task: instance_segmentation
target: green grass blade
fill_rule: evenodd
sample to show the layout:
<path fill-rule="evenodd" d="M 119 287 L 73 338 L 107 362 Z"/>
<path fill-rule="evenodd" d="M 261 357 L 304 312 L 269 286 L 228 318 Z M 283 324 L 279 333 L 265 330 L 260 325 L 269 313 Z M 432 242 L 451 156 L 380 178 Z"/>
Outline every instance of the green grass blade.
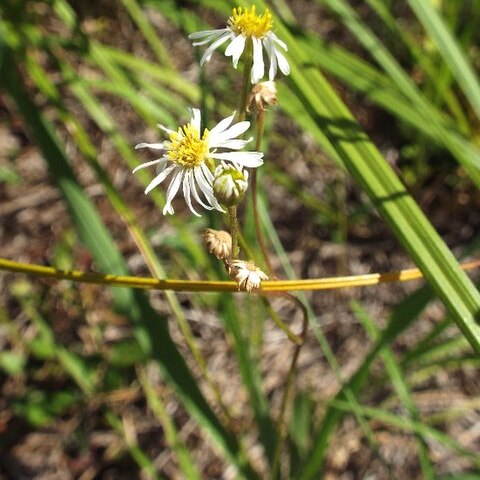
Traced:
<path fill-rule="evenodd" d="M 443 101 L 454 117 L 457 128 L 469 138 L 472 134 L 472 129 L 468 118 L 452 86 L 454 79 L 448 67 L 445 63 L 438 65 L 437 56 L 426 50 L 417 40 L 408 29 L 403 28 L 402 24 L 394 18 L 393 14 L 389 8 L 380 0 L 367 0 L 367 2 L 384 23 L 389 30 L 388 35 L 390 44 L 399 42 L 405 46 L 416 63 L 424 73 L 426 77 L 423 90 L 425 94 L 430 93 L 429 97 L 440 109 Z M 465 30 L 463 37 L 471 38 L 472 30 L 469 26 L 475 25 L 475 21 L 471 18 L 469 24 Z"/>
<path fill-rule="evenodd" d="M 17 284 L 12 287 L 13 293 L 21 305 L 23 310 L 37 328 L 39 333 L 38 338 L 41 338 L 43 348 L 52 353 L 68 375 L 70 376 L 83 392 L 86 397 L 91 397 L 95 392 L 95 384 L 94 377 L 84 358 L 60 344 L 56 342 L 54 333 L 47 318 L 42 315 L 38 309 L 38 299 L 33 297 L 31 290 L 27 284 Z"/>
<path fill-rule="evenodd" d="M 168 413 L 162 398 L 150 383 L 146 372 L 142 369 L 138 369 L 137 375 L 148 402 L 149 407 L 159 420 L 162 426 L 166 440 L 178 458 L 179 465 L 185 478 L 193 480 L 200 480 L 201 476 L 193 461 L 188 449 L 180 437 L 174 422 Z"/>
<path fill-rule="evenodd" d="M 197 104 L 199 101 L 199 89 L 194 85 L 182 77 L 178 74 L 145 59 L 137 57 L 131 54 L 97 42 L 91 41 L 97 50 L 103 55 L 108 57 L 116 64 L 127 69 L 131 75 L 142 77 L 146 76 L 154 79 L 157 85 L 161 85 L 170 89 L 182 97 L 191 104 Z"/>
<path fill-rule="evenodd" d="M 424 384 L 440 372 L 444 375 L 452 373 L 453 374 L 458 373 L 458 371 L 465 371 L 465 368 L 471 368 L 477 370 L 480 366 L 480 358 L 472 354 L 468 355 L 463 355 L 452 357 L 448 357 L 440 359 L 437 359 L 431 364 L 426 363 L 418 367 L 409 377 L 409 382 L 412 386 Z M 461 412 L 465 413 L 465 409 Z"/>
<path fill-rule="evenodd" d="M 477 468 L 480 467 L 480 455 L 467 449 L 449 436 L 442 432 L 425 424 L 408 419 L 398 417 L 397 415 L 381 409 L 363 406 L 359 408 L 363 415 L 364 415 L 393 427 L 396 427 L 402 430 L 420 434 L 423 437 L 431 439 L 450 449 L 456 453 L 469 459 L 474 463 Z M 347 402 L 336 400 L 330 402 L 337 408 L 348 411 L 350 407 Z"/>
<path fill-rule="evenodd" d="M 461 47 L 450 32 L 441 16 L 432 3 L 424 0 L 407 0 L 410 6 L 436 45 L 440 53 L 450 68 L 458 83 L 475 111 L 478 118 L 480 118 L 480 85 L 477 77 L 473 69 Z"/>
<path fill-rule="evenodd" d="M 398 305 L 392 313 L 388 325 L 367 355 L 359 368 L 342 387 L 334 398 L 343 401 L 348 400 L 348 391 L 357 397 L 367 380 L 370 368 L 382 349 L 393 341 L 398 335 L 412 324 L 424 309 L 433 296 L 427 287 L 419 290 Z M 312 442 L 313 446 L 309 460 L 299 478 L 313 478 L 321 470 L 331 436 L 344 415 L 342 410 L 329 406 L 324 415 L 323 420 Z"/>
<path fill-rule="evenodd" d="M 270 407 L 263 391 L 261 377 L 259 371 L 255 366 L 256 363 L 253 358 L 250 346 L 241 331 L 237 310 L 238 306 L 229 298 L 223 296 L 220 301 L 219 310 L 223 312 L 222 320 L 234 340 L 233 344 L 243 382 L 250 396 L 250 401 L 255 417 L 255 422 L 259 431 L 260 440 L 264 446 L 266 455 L 268 459 L 272 459 L 276 442 L 277 434 L 270 413 Z"/>
<path fill-rule="evenodd" d="M 165 478 L 157 473 L 155 466 L 143 449 L 139 446 L 136 438 L 129 430 L 126 424 L 125 418 L 121 419 L 112 411 L 110 410 L 106 412 L 105 417 L 107 421 L 123 438 L 126 448 L 131 456 L 140 468 L 142 472 L 142 477 L 154 480 L 165 480 Z"/>
<path fill-rule="evenodd" d="M 385 71 L 394 83 L 395 86 L 404 97 L 406 101 L 410 103 L 410 110 L 414 110 L 423 119 L 424 127 L 427 125 L 432 134 L 443 144 L 447 146 L 462 164 L 474 181 L 480 187 L 479 163 L 478 156 L 473 157 L 467 153 L 468 147 L 465 147 L 458 136 L 450 134 L 450 130 L 457 130 L 454 124 L 447 126 L 435 106 L 430 103 L 421 93 L 413 81 L 393 56 L 383 45 L 379 39 L 361 22 L 353 9 L 343 0 L 324 0 L 327 6 L 337 14 L 345 25 L 356 37 L 359 41 Z M 355 74 L 350 73 L 351 78 L 355 78 Z"/>
<path fill-rule="evenodd" d="M 145 17 L 144 13 L 135 0 L 121 0 L 122 4 L 127 10 L 131 17 L 137 25 L 153 50 L 160 63 L 169 68 L 172 69 L 173 65 L 169 54 L 163 43 L 157 35 L 151 24 Z"/>
<path fill-rule="evenodd" d="M 396 361 L 394 355 L 388 347 L 384 347 L 380 352 L 381 357 L 396 393 L 411 418 L 420 423 L 419 413 L 413 401 L 408 384 L 406 382 L 400 367 Z M 362 323 L 370 338 L 375 341 L 378 340 L 379 332 L 374 322 L 362 306 L 357 302 L 353 302 L 351 306 L 352 310 Z M 434 474 L 433 466 L 429 458 L 428 447 L 424 439 L 421 435 L 417 435 L 418 439 L 419 455 L 420 463 L 424 479 L 434 479 Z"/>
<path fill-rule="evenodd" d="M 473 182 L 480 188 L 480 150 L 458 132 L 454 122 L 445 116 L 432 105 L 428 106 L 428 116 L 437 119 L 437 123 L 442 127 L 438 130 L 430 128 L 431 124 L 425 120 L 425 106 L 413 101 L 403 94 L 396 83 L 370 65 L 366 61 L 339 47 L 327 44 L 320 39 L 310 39 L 300 42 L 309 55 L 312 61 L 347 85 L 354 90 L 364 94 L 375 103 L 402 121 L 449 151 L 467 170 Z M 311 121 L 305 114 L 304 109 L 298 106 L 298 101 L 284 85 L 279 85 L 281 106 L 306 129 L 314 131 L 318 127 L 310 125 Z"/>
<path fill-rule="evenodd" d="M 426 364 L 434 364 L 440 361 L 446 357 L 463 353 L 469 353 L 468 344 L 463 336 L 459 335 L 449 339 L 444 339 L 438 343 L 432 345 L 426 350 L 420 354 L 418 354 L 414 357 L 410 357 L 408 360 L 403 362 L 406 366 L 414 365 L 419 367 Z"/>

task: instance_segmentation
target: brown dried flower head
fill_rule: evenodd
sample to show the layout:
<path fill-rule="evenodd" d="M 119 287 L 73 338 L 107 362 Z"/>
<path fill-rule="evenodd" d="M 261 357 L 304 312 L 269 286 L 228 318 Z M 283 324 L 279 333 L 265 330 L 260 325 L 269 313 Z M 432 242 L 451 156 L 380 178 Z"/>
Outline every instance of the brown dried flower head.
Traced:
<path fill-rule="evenodd" d="M 232 248 L 232 237 L 228 232 L 224 231 L 219 231 L 212 229 L 205 229 L 203 236 L 204 244 L 205 244 L 209 252 L 215 256 L 220 259 L 224 259 L 228 258 L 231 254 Z"/>
<path fill-rule="evenodd" d="M 256 84 L 252 89 L 249 95 L 248 102 L 247 101 L 248 106 L 247 110 L 250 112 L 255 110 L 258 112 L 265 111 L 266 108 L 271 105 L 275 105 L 277 102 L 277 93 L 275 83 L 274 81 L 267 81 Z"/>
<path fill-rule="evenodd" d="M 254 289 L 259 289 L 262 280 L 268 280 L 268 276 L 251 261 L 235 260 L 231 264 L 230 273 L 232 277 L 238 284 L 239 290 L 250 292 Z"/>

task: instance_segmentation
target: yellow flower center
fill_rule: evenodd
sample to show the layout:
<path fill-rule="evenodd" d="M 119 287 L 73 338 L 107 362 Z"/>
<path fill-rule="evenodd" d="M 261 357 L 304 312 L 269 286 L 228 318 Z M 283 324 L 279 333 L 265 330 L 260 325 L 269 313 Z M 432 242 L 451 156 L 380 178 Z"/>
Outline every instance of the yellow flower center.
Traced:
<path fill-rule="evenodd" d="M 268 8 L 263 15 L 257 15 L 255 9 L 255 5 L 250 8 L 252 9 L 239 7 L 234 9 L 228 23 L 230 27 L 235 33 L 244 35 L 246 37 L 250 37 L 263 38 L 272 28 L 272 16 Z"/>
<path fill-rule="evenodd" d="M 209 152 L 208 143 L 209 130 L 205 129 L 201 139 L 197 129 L 190 123 L 179 128 L 177 132 L 172 132 L 169 137 L 171 142 L 168 148 L 167 156 L 174 162 L 183 166 L 192 168 L 200 165 L 205 161 Z"/>

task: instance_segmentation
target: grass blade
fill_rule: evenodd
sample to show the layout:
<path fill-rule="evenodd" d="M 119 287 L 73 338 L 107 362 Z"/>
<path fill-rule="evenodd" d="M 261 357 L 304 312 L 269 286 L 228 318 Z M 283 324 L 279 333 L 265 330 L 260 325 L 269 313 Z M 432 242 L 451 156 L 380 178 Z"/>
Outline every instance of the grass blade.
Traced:
<path fill-rule="evenodd" d="M 413 401 L 409 387 L 404 378 L 400 367 L 397 363 L 393 354 L 388 347 L 385 347 L 379 352 L 396 393 L 411 418 L 415 421 L 420 422 L 419 413 Z M 375 324 L 368 314 L 358 302 L 353 302 L 351 306 L 354 313 L 361 321 L 364 327 L 371 339 L 377 340 L 379 336 L 379 332 Z M 428 454 L 428 447 L 424 439 L 421 435 L 417 435 L 418 438 L 419 457 L 424 479 L 434 479 L 434 470 Z"/>
<path fill-rule="evenodd" d="M 447 27 L 443 19 L 434 6 L 432 2 L 421 0 L 407 0 L 410 6 L 436 45 L 440 53 L 450 68 L 458 83 L 475 111 L 478 118 L 480 118 L 480 85 L 476 75 L 461 47 L 455 40 L 452 34 Z"/>

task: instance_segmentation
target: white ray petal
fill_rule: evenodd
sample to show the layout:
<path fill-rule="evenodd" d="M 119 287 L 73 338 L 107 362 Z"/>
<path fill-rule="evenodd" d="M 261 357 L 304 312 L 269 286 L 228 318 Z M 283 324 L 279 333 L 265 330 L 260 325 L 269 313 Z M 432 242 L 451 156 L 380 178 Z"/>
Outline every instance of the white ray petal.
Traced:
<path fill-rule="evenodd" d="M 261 166 L 263 163 L 263 153 L 259 152 L 223 152 L 221 153 L 214 153 L 210 154 L 210 157 L 215 159 L 222 160 L 230 161 L 246 167 L 255 168 Z"/>
<path fill-rule="evenodd" d="M 203 173 L 203 176 L 210 185 L 211 186 L 213 182 L 213 178 L 214 178 L 213 174 L 208 167 L 207 167 L 205 163 L 204 163 L 199 166 L 199 168 L 200 166 Z"/>
<path fill-rule="evenodd" d="M 171 203 L 178 191 L 183 177 L 184 170 L 178 167 L 178 171 L 175 174 L 168 188 L 166 196 L 166 202 L 165 206 L 163 210 L 163 214 L 170 213 L 174 213 L 173 207 L 172 207 Z"/>
<path fill-rule="evenodd" d="M 205 44 L 227 32 L 229 29 L 226 28 L 224 29 L 209 30 L 191 33 L 188 37 L 191 40 L 199 40 L 198 42 L 194 42 L 193 45 L 196 46 Z"/>
<path fill-rule="evenodd" d="M 267 52 L 270 64 L 269 71 L 269 81 L 273 81 L 276 75 L 277 71 L 277 59 L 275 55 L 274 49 L 275 49 L 273 42 L 270 38 L 266 37 L 264 41 L 264 46 Z"/>
<path fill-rule="evenodd" d="M 210 133 L 209 140 L 209 146 L 213 148 L 226 141 L 234 138 L 244 133 L 250 126 L 250 121 L 243 121 L 237 123 L 233 125 L 225 131 L 216 133 L 213 136 L 211 131 Z"/>
<path fill-rule="evenodd" d="M 247 144 L 253 140 L 253 137 L 248 138 L 250 139 L 244 140 L 239 139 L 231 140 L 227 140 L 223 142 L 215 144 L 215 147 L 220 148 L 226 148 L 234 150 L 237 150 L 245 147 Z"/>
<path fill-rule="evenodd" d="M 200 136 L 201 136 L 200 132 L 201 124 L 201 113 L 200 109 L 192 108 L 192 114 L 191 123 L 195 129 L 196 129 Z"/>
<path fill-rule="evenodd" d="M 284 75 L 289 75 L 290 71 L 290 67 L 288 62 L 284 55 L 276 48 L 274 48 L 274 52 L 276 57 L 278 61 L 278 64 L 280 69 Z"/>
<path fill-rule="evenodd" d="M 161 143 L 140 143 L 135 146 L 135 149 L 148 148 L 160 150 L 164 150 L 166 148 L 163 142 Z"/>
<path fill-rule="evenodd" d="M 219 204 L 213 193 L 212 183 L 213 176 L 206 165 L 202 164 L 194 170 L 196 180 L 201 190 L 204 194 L 208 202 L 216 209 L 222 212 L 224 212 L 223 208 Z M 209 176 L 212 177 L 210 181 Z"/>
<path fill-rule="evenodd" d="M 239 59 L 243 52 L 245 48 L 246 38 L 242 35 L 237 35 L 228 46 L 225 52 L 225 56 L 232 56 L 232 61 L 234 68 L 237 68 L 238 63 Z"/>
<path fill-rule="evenodd" d="M 208 37 L 201 41 L 193 42 L 192 45 L 195 46 L 202 46 L 207 44 L 211 42 L 216 38 L 217 38 L 217 35 L 213 35 L 209 37 Z"/>
<path fill-rule="evenodd" d="M 162 157 L 162 158 L 147 162 L 137 166 L 132 172 L 133 173 L 135 173 L 140 170 L 147 167 L 157 164 L 166 164 L 168 161 L 168 159 L 164 157 Z"/>
<path fill-rule="evenodd" d="M 160 129 L 164 131 L 168 134 L 174 133 L 174 130 L 171 129 L 161 124 L 157 124 L 157 125 Z"/>
<path fill-rule="evenodd" d="M 256 84 L 263 77 L 264 73 L 264 67 L 263 54 L 262 41 L 252 36 L 253 48 L 253 65 L 251 73 L 251 83 Z"/>
<path fill-rule="evenodd" d="M 226 130 L 231 124 L 235 116 L 236 112 L 232 112 L 234 113 L 232 115 L 221 120 L 215 127 L 210 130 L 210 138 L 213 136 L 211 135 L 215 136 L 219 133 L 220 133 Z"/>
<path fill-rule="evenodd" d="M 200 65 L 202 65 L 210 60 L 213 53 L 216 49 L 232 37 L 233 33 L 229 32 L 230 33 L 224 33 L 221 37 L 216 40 L 208 47 L 203 56 L 200 62 Z"/>
<path fill-rule="evenodd" d="M 145 190 L 145 194 L 147 194 L 154 188 L 162 183 L 172 170 L 173 170 L 178 167 L 174 164 L 165 169 L 158 175 L 152 180 Z"/>
<path fill-rule="evenodd" d="M 205 179 L 201 166 L 199 166 L 194 168 L 194 174 L 196 182 L 202 192 L 209 203 L 213 206 L 213 202 L 214 198 L 213 191 L 211 184 Z"/>
<path fill-rule="evenodd" d="M 191 190 L 194 198 L 200 205 L 206 209 L 211 210 L 215 208 L 210 205 L 205 204 L 201 198 L 200 197 L 196 188 L 196 180 L 194 176 L 194 170 L 200 167 L 194 167 L 196 168 L 192 170 L 192 169 L 187 172 L 190 178 L 190 180 Z"/>
<path fill-rule="evenodd" d="M 200 217 L 201 215 L 197 213 L 193 207 L 191 200 L 191 185 L 190 174 L 192 170 L 188 168 L 185 172 L 185 174 L 183 180 L 183 193 L 187 204 L 192 213 L 197 216 Z"/>
<path fill-rule="evenodd" d="M 286 51 L 288 51 L 288 48 L 286 44 L 281 40 L 277 37 L 277 35 L 272 32 L 268 32 L 270 33 L 266 35 L 269 37 L 276 43 L 280 46 Z"/>
<path fill-rule="evenodd" d="M 200 166 L 193 168 L 196 182 L 200 188 L 200 189 L 204 194 L 206 190 L 206 192 L 209 193 L 213 192 L 213 190 L 210 182 L 204 177 L 201 166 Z M 207 200 L 209 200 L 208 196 L 207 195 Z"/>

